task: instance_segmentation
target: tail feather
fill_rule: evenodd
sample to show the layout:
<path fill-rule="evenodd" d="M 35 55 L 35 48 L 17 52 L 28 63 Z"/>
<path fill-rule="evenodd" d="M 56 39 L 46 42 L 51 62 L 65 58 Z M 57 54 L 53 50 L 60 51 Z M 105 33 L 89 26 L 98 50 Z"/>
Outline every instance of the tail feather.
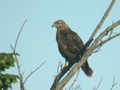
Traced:
<path fill-rule="evenodd" d="M 87 62 L 83 64 L 82 69 L 87 76 L 90 77 L 92 76 L 93 72 L 93 71 L 89 66 L 88 62 L 86 61 Z"/>

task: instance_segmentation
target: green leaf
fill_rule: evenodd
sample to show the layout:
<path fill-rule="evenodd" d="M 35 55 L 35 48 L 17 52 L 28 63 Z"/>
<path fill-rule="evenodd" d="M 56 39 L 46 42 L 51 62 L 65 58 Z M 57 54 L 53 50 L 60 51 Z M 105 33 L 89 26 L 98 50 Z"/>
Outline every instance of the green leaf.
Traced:
<path fill-rule="evenodd" d="M 0 53 L 0 72 L 3 71 L 5 71 L 5 69 L 9 69 L 9 68 L 14 66 L 15 60 L 14 54 L 15 55 L 20 55 L 17 53 L 13 54 L 15 53 Z"/>

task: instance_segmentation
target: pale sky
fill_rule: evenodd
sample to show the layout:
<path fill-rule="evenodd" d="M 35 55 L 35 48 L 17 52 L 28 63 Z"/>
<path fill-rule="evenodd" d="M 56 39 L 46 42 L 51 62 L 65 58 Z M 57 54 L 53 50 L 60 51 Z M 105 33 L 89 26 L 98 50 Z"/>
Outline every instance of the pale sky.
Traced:
<path fill-rule="evenodd" d="M 77 32 L 84 42 L 86 42 L 96 26 L 100 20 L 111 1 L 112 0 L 0 0 L 0 42 L 1 40 L 0 48 L 0 52 L 9 52 L 11 51 L 10 44 L 14 44 L 16 37 L 17 33 L 19 30 L 25 19 L 27 19 L 27 23 L 25 25 L 24 30 L 21 35 L 21 37 L 18 44 L 17 51 L 21 55 L 19 59 L 24 76 L 25 76 L 33 70 L 43 62 L 46 61 L 45 65 L 32 76 L 25 85 L 26 89 L 27 90 L 49 90 L 54 78 L 57 73 L 57 69 L 58 63 L 60 61 L 64 63 L 64 59 L 60 54 L 57 47 L 56 40 L 56 30 L 51 27 L 54 21 L 61 19 L 62 19 L 70 26 L 73 31 Z M 93 90 L 94 86 L 95 88 L 101 79 L 102 79 L 102 83 L 99 89 L 100 90 L 110 90 L 113 78 L 114 77 L 115 77 L 118 84 L 114 90 L 120 90 L 120 69 L 119 71 L 120 65 L 120 37 L 119 37 L 115 39 L 106 44 L 101 48 L 99 52 L 92 55 L 88 60 L 89 63 L 94 72 L 93 76 L 90 78 L 86 77 L 84 73 L 80 69 L 80 73 L 77 81 L 76 84 L 77 85 L 79 84 L 82 89 L 83 90 Z M 100 32 L 106 28 L 107 26 L 120 19 L 120 0 L 116 0 L 116 2 L 110 14 L 105 22 L 104 26 L 101 28 Z M 14 84 L 12 90 L 20 90 L 18 84 Z M 16 73 L 15 69 L 11 68 L 11 73 Z M 120 27 L 115 29 L 120 31 Z"/>

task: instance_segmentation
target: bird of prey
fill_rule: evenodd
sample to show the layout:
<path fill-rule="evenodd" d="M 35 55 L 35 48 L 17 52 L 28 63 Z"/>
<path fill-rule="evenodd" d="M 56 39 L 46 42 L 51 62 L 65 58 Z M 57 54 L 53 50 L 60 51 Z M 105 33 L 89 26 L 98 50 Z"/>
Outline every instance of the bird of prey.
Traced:
<path fill-rule="evenodd" d="M 84 53 L 84 49 L 83 49 L 85 45 L 84 46 L 83 42 L 76 32 L 72 31 L 68 25 L 62 20 L 58 20 L 54 22 L 52 26 L 53 28 L 54 26 L 57 30 L 56 35 L 56 40 L 58 45 L 59 51 L 61 54 L 65 59 L 68 63 L 68 65 L 73 65 L 73 64 L 78 62 L 80 58 L 83 54 Z M 86 61 L 81 68 L 82 68 L 82 69 L 86 75 L 90 77 L 90 75 L 91 77 L 93 72 L 92 70 L 89 66 L 87 61 Z"/>

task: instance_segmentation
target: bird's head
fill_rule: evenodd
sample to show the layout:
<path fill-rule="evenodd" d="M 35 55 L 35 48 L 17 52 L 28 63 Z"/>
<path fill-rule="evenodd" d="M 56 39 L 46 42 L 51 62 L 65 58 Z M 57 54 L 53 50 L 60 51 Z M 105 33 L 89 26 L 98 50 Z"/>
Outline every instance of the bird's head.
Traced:
<path fill-rule="evenodd" d="M 52 27 L 56 27 L 58 31 L 59 30 L 64 30 L 69 27 L 67 25 L 63 20 L 58 20 L 54 22 L 52 26 Z"/>

